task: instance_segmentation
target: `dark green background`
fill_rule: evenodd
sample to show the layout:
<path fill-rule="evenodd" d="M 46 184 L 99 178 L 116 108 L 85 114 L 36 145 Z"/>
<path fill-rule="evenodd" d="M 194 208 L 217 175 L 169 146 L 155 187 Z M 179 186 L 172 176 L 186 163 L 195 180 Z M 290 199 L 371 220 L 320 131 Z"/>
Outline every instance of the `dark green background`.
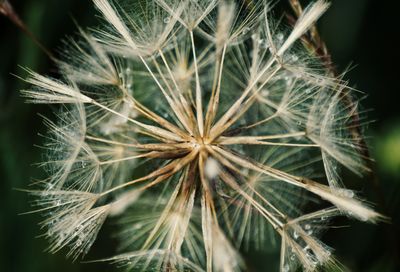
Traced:
<path fill-rule="evenodd" d="M 367 199 L 377 204 L 377 209 L 392 218 L 392 224 L 369 225 L 347 220 L 338 223 L 349 227 L 330 230 L 322 239 L 336 249 L 335 255 L 352 271 L 400 271 L 398 250 L 399 246 L 400 168 L 400 103 L 399 99 L 400 63 L 400 46 L 394 39 L 399 38 L 398 8 L 391 5 L 396 1 L 356 0 L 334 0 L 331 8 L 319 23 L 319 27 L 339 70 L 344 70 L 350 63 L 355 67 L 347 74 L 350 84 L 363 91 L 368 96 L 363 102 L 364 107 L 374 109 L 369 115 L 375 122 L 370 125 L 368 131 L 370 145 L 376 161 L 376 172 L 379 184 L 378 191 L 372 184 L 372 178 L 356 179 L 350 176 L 346 182 L 350 187 L 360 191 Z M 25 104 L 19 93 L 19 89 L 27 87 L 11 74 L 22 75 L 23 71 L 19 66 L 28 67 L 41 73 L 55 74 L 57 70 L 48 58 L 23 34 L 6 17 L 0 16 L 0 272 L 70 271 L 113 271 L 113 266 L 72 263 L 61 254 L 52 255 L 45 253 L 46 243 L 43 238 L 34 238 L 41 233 L 37 224 L 40 219 L 38 215 L 17 215 L 30 209 L 27 194 L 16 191 L 15 188 L 26 188 L 33 177 L 40 178 L 43 174 L 32 163 L 40 161 L 41 151 L 34 144 L 41 144 L 43 140 L 37 133 L 45 131 L 38 113 L 51 116 L 52 107 Z M 29 27 L 48 49 L 54 52 L 60 47 L 62 38 L 75 32 L 76 28 L 71 18 L 75 18 L 81 26 L 96 25 L 96 20 L 91 2 L 87 0 L 11 0 L 16 10 Z M 100 239 L 89 257 L 96 258 L 110 256 L 114 244 L 112 240 Z M 267 271 L 275 256 L 264 258 L 253 256 L 255 267 L 265 267 L 259 271 Z M 109 232 L 114 227 L 108 225 L 102 232 Z"/>

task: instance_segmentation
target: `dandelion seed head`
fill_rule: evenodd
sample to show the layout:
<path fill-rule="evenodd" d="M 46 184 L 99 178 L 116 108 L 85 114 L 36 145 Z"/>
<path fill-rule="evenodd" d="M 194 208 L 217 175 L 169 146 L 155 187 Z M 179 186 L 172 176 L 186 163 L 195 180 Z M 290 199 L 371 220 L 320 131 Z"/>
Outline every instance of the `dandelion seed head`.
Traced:
<path fill-rule="evenodd" d="M 292 28 L 283 27 L 272 15 L 272 2 L 262 1 L 247 5 L 222 0 L 186 1 L 169 0 L 129 1 L 93 0 L 102 18 L 100 27 L 89 30 L 80 30 L 79 36 L 65 40 L 66 47 L 58 62 L 62 79 L 53 79 L 28 70 L 27 82 L 34 86 L 22 93 L 33 103 L 62 104 L 57 123 L 44 118 L 49 131 L 44 148 L 48 154 L 43 165 L 50 177 L 38 183 L 40 190 L 34 192 L 36 209 L 46 217 L 42 224 L 52 253 L 69 247 L 67 255 L 75 259 L 87 253 L 106 219 L 118 221 L 120 243 L 119 250 L 124 253 L 103 260 L 131 270 L 180 271 L 238 271 L 247 270 L 239 252 L 254 247 L 259 250 L 281 243 L 280 271 L 314 271 L 322 267 L 337 265 L 329 247 L 318 239 L 333 217 L 344 215 L 364 221 L 375 222 L 384 218 L 365 204 L 353 191 L 345 188 L 340 169 L 346 168 L 358 174 L 368 171 L 362 153 L 361 135 L 354 134 L 354 114 L 359 113 L 358 102 L 346 103 L 346 95 L 353 91 L 341 78 L 331 76 L 322 62 L 301 40 L 330 5 L 325 1 L 319 0 L 307 7 Z M 308 203 L 319 197 L 328 207 L 310 213 Z"/>

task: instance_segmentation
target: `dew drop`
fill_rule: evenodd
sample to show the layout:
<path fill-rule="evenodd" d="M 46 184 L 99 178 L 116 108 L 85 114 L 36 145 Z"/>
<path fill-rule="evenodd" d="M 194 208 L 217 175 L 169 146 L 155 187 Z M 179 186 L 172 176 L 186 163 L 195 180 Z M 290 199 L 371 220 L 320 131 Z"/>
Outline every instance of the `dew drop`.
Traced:
<path fill-rule="evenodd" d="M 311 259 L 312 264 L 315 268 L 318 264 L 318 261 L 314 259 Z"/>
<path fill-rule="evenodd" d="M 267 97 L 269 95 L 269 91 L 267 90 L 263 90 L 262 92 L 261 90 L 261 94 L 263 97 Z"/>
<path fill-rule="evenodd" d="M 164 23 L 167 24 L 170 22 L 170 17 L 165 17 L 163 20 Z"/>
<path fill-rule="evenodd" d="M 143 224 L 142 223 L 138 223 L 133 225 L 133 229 L 137 230 L 138 229 L 142 228 Z"/>
<path fill-rule="evenodd" d="M 299 235 L 297 231 L 294 231 L 293 235 L 294 239 L 298 239 L 299 237 Z"/>
<path fill-rule="evenodd" d="M 344 195 L 349 198 L 353 198 L 354 196 L 354 192 L 351 190 L 345 190 Z"/>
<path fill-rule="evenodd" d="M 296 254 L 292 254 L 290 257 L 291 262 L 292 261 L 295 261 L 296 256 L 294 255 Z"/>
<path fill-rule="evenodd" d="M 304 230 L 310 230 L 311 229 L 311 225 L 310 224 L 306 224 L 304 228 L 306 229 Z"/>
<path fill-rule="evenodd" d="M 307 93 L 305 94 L 310 94 L 311 93 L 311 89 L 307 89 L 305 92 Z"/>
<path fill-rule="evenodd" d="M 352 217 L 354 215 L 353 212 L 349 211 L 347 212 L 348 216 Z"/>
<path fill-rule="evenodd" d="M 246 35 L 251 29 L 249 27 L 245 27 L 242 32 L 243 35 Z"/>
<path fill-rule="evenodd" d="M 284 37 L 283 33 L 278 33 L 276 37 L 279 41 L 283 41 Z"/>
<path fill-rule="evenodd" d="M 259 42 L 260 47 L 265 49 L 268 48 L 268 44 L 266 40 L 264 39 L 259 39 L 258 44 Z"/>
<path fill-rule="evenodd" d="M 352 190 L 346 189 L 339 189 L 338 192 L 338 194 L 344 197 L 349 198 L 353 198 L 354 196 L 354 192 Z"/>
<path fill-rule="evenodd" d="M 293 62 L 297 62 L 299 59 L 300 58 L 296 55 L 292 55 L 291 58 Z"/>

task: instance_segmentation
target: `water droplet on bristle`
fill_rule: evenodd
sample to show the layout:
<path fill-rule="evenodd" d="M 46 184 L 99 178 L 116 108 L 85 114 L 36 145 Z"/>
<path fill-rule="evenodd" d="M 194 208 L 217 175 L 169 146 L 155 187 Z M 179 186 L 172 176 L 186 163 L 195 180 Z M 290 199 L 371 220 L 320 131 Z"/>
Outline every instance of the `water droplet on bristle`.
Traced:
<path fill-rule="evenodd" d="M 243 29 L 242 34 L 245 35 L 251 30 L 249 27 L 247 27 Z"/>
<path fill-rule="evenodd" d="M 343 194 L 345 197 L 352 198 L 354 197 L 354 192 L 352 190 L 344 189 L 343 192 Z"/>
<path fill-rule="evenodd" d="M 269 91 L 267 90 L 263 90 L 262 92 L 261 90 L 261 94 L 263 97 L 267 97 L 269 95 Z"/>
<path fill-rule="evenodd" d="M 260 48 L 267 49 L 268 48 L 268 44 L 266 40 L 264 39 L 260 39 L 258 42 L 260 46 Z"/>

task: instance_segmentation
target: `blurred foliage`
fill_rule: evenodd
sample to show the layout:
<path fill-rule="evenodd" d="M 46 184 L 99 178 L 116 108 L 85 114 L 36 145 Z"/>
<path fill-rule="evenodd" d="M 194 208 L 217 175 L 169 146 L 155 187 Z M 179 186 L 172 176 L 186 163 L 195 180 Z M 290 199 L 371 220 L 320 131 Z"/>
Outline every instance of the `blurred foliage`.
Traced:
<path fill-rule="evenodd" d="M 380 170 L 384 172 L 387 175 L 391 176 L 395 178 L 400 176 L 400 121 L 397 121 L 395 126 L 385 129 L 381 136 L 376 138 L 376 145 L 375 156 L 378 161 L 385 161 L 386 163 L 381 165 L 382 168 Z M 396 182 L 400 182 L 400 180 L 393 180 Z"/>
<path fill-rule="evenodd" d="M 396 65 L 400 62 L 400 51 L 394 39 L 399 35 L 397 10 L 392 7 L 389 1 L 360 0 L 354 1 L 332 0 L 332 7 L 321 21 L 319 26 L 323 37 L 340 72 L 346 69 L 351 62 L 357 65 L 345 75 L 352 85 L 367 94 L 363 107 L 375 109 L 368 115 L 377 122 L 371 124 L 367 134 L 373 136 L 368 139 L 376 159 L 374 175 L 360 179 L 349 176 L 347 180 L 349 187 L 359 190 L 365 198 L 376 204 L 379 211 L 391 217 L 391 224 L 370 225 L 356 222 L 341 221 L 335 222 L 337 226 L 350 226 L 329 230 L 324 238 L 325 242 L 335 248 L 337 257 L 352 271 L 384 272 L 400 271 L 398 250 L 399 246 L 399 212 L 396 208 L 400 206 L 400 109 L 398 100 L 395 96 L 398 91 L 398 69 Z M 25 104 L 18 91 L 28 86 L 14 76 L 24 74 L 20 67 L 28 67 L 41 73 L 56 75 L 57 71 L 51 61 L 35 44 L 4 16 L 0 17 L 0 271 L 24 272 L 55 271 L 113 271 L 112 267 L 102 264 L 88 264 L 72 263 L 61 254 L 52 255 L 43 252 L 46 247 L 46 241 L 42 238 L 36 238 L 41 232 L 37 224 L 40 219 L 38 215 L 18 215 L 29 210 L 29 200 L 26 194 L 14 188 L 27 188 L 31 181 L 31 177 L 41 178 L 43 174 L 33 163 L 40 161 L 41 150 L 33 145 L 40 145 L 43 140 L 37 133 L 46 133 L 37 112 L 51 117 L 51 107 Z M 26 0 L 22 1 L 10 0 L 17 12 L 30 29 L 47 48 L 56 54 L 65 35 L 72 35 L 77 31 L 72 19 L 76 19 L 81 26 L 88 26 L 97 24 L 91 1 L 73 0 L 66 1 L 46 0 Z M 111 252 L 115 242 L 101 237 L 87 259 L 106 257 Z M 270 271 L 276 256 L 264 257 L 249 253 L 250 266 L 259 271 Z M 99 236 L 109 231 L 113 226 L 106 226 Z"/>

